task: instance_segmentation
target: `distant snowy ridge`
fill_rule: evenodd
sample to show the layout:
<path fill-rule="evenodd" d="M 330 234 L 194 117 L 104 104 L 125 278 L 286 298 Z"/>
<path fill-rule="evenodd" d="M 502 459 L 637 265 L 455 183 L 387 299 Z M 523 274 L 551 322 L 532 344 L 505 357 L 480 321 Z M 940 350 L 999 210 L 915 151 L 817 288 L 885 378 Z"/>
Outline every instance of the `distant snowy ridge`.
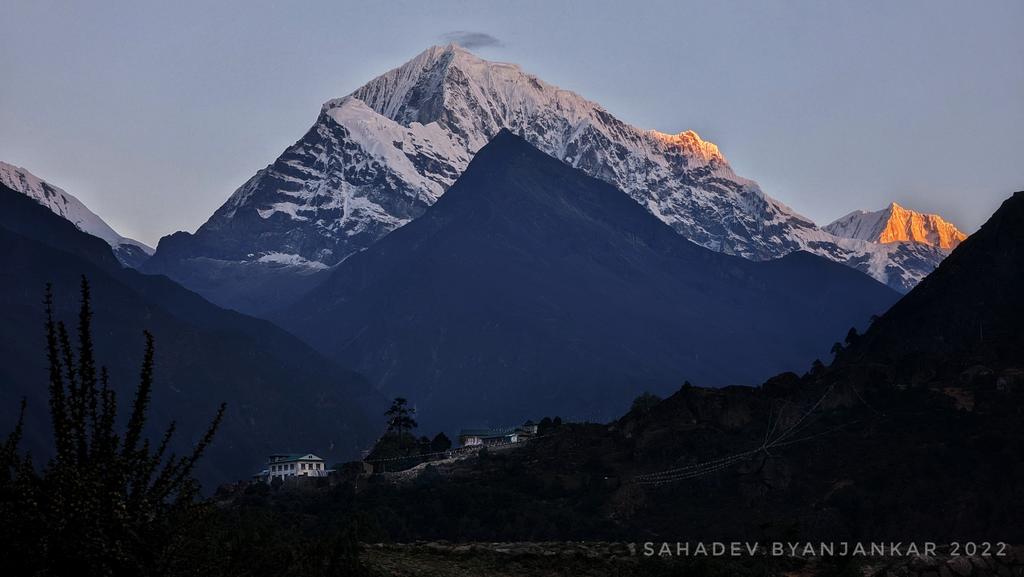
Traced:
<path fill-rule="evenodd" d="M 825 226 L 825 230 L 839 237 L 859 239 L 879 243 L 911 242 L 949 250 L 956 248 L 967 236 L 954 225 L 945 220 L 940 215 L 922 213 L 907 209 L 894 202 L 884 209 L 872 212 L 855 211 Z"/>
<path fill-rule="evenodd" d="M 174 267 L 202 258 L 251 263 L 271 254 L 299 255 L 306 263 L 331 266 L 423 213 L 459 177 L 477 151 L 505 127 L 546 153 L 617 187 L 690 240 L 711 249 L 757 260 L 776 258 L 800 249 L 848 264 L 901 291 L 908 291 L 946 255 L 926 245 L 885 244 L 837 237 L 761 191 L 756 182 L 736 175 L 719 148 L 690 130 L 674 134 L 638 128 L 622 122 L 598 104 L 546 82 L 512 64 L 486 61 L 455 45 L 431 47 L 408 62 L 381 75 L 345 97 L 326 101 L 313 127 L 274 162 L 239 188 L 194 235 L 176 235 L 161 243 L 156 263 L 174 277 Z"/>
<path fill-rule="evenodd" d="M 42 180 L 25 169 L 0 161 L 0 183 L 33 199 L 53 212 L 71 222 L 81 230 L 106 241 L 114 250 L 115 254 L 124 265 L 134 267 L 154 252 L 152 248 L 138 241 L 120 235 L 75 197 L 62 189 Z"/>

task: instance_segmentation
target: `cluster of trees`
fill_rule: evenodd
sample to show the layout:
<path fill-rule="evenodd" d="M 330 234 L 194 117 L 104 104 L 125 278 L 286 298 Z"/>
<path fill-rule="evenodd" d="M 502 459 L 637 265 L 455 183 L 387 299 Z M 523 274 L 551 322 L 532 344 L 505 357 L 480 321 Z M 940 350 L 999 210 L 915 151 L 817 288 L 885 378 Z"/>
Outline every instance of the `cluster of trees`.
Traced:
<path fill-rule="evenodd" d="M 368 461 L 408 457 L 407 461 L 395 465 L 396 469 L 413 466 L 420 462 L 416 457 L 446 451 L 452 448 L 452 442 L 444 432 L 439 432 L 432 438 L 425 436 L 417 436 L 415 432 L 419 425 L 415 419 L 416 409 L 409 405 L 408 399 L 397 396 L 384 414 L 387 418 L 387 427 L 385 433 L 375 444 L 367 458 Z"/>
<path fill-rule="evenodd" d="M 546 435 L 551 433 L 562 427 L 563 421 L 560 416 L 550 417 L 545 416 L 538 422 L 538 435 Z"/>
<path fill-rule="evenodd" d="M 848 332 L 844 340 L 844 343 L 835 342 L 831 349 L 831 353 L 836 357 L 840 356 L 846 349 L 856 343 L 861 338 L 855 327 L 851 327 Z M 873 316 L 872 321 L 873 323 L 876 317 Z"/>
<path fill-rule="evenodd" d="M 846 336 L 843 343 L 835 342 L 831 347 L 830 351 L 834 359 L 838 359 L 847 349 L 860 340 L 861 336 L 858 332 L 855 327 L 851 327 Z M 810 371 L 810 375 L 815 376 L 819 376 L 823 374 L 826 369 L 826 365 L 819 359 L 815 359 L 812 363 Z M 879 317 L 871 315 L 871 323 L 873 324 Z"/>

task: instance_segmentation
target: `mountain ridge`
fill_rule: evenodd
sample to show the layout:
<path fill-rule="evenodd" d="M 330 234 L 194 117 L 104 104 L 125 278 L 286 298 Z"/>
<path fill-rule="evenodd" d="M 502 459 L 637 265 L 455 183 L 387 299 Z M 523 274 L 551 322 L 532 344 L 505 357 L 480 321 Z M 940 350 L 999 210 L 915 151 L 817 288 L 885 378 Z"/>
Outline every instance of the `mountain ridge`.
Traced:
<path fill-rule="evenodd" d="M 896 292 L 852 269 L 807 253 L 795 252 L 775 261 L 756 262 L 715 252 L 688 241 L 614 187 L 543 153 L 504 129 L 474 159 L 456 183 L 425 214 L 339 264 L 317 288 L 273 318 L 334 359 L 367 375 L 384 393 L 412 398 L 418 405 L 420 422 L 451 428 L 466 420 L 499 424 L 536 415 L 539 410 L 612 415 L 643 390 L 662 392 L 687 378 L 710 386 L 754 381 L 784 369 L 805 368 L 853 325 L 861 326 L 896 300 Z"/>
<path fill-rule="evenodd" d="M 504 127 L 571 166 L 613 184 L 688 239 L 717 251 L 762 261 L 802 249 L 851 266 L 905 293 L 946 254 L 924 245 L 884 245 L 834 236 L 762 191 L 754 181 L 736 175 L 717 146 L 688 131 L 672 135 L 628 125 L 591 100 L 545 82 L 514 64 L 485 61 L 457 45 L 431 47 L 407 62 L 371 80 L 345 97 L 325 101 L 313 126 L 272 163 L 239 187 L 195 234 L 179 233 L 163 239 L 145 269 L 170 275 L 222 305 L 235 306 L 238 301 L 289 303 L 288 289 L 262 295 L 260 281 L 231 286 L 215 279 L 231 269 L 233 277 L 261 277 L 271 266 L 259 261 L 267 255 L 294 264 L 294 270 L 269 272 L 286 284 L 316 269 L 334 265 L 423 214 L 459 176 L 479 149 Z M 305 292 L 314 283 L 304 278 L 295 292 Z"/>
<path fill-rule="evenodd" d="M 97 215 L 90 210 L 76 197 L 40 178 L 23 168 L 0 161 L 0 183 L 31 198 L 72 223 L 82 231 L 102 239 L 109 244 L 120 261 L 126 266 L 136 268 L 154 253 L 154 249 L 138 241 L 120 235 Z"/>

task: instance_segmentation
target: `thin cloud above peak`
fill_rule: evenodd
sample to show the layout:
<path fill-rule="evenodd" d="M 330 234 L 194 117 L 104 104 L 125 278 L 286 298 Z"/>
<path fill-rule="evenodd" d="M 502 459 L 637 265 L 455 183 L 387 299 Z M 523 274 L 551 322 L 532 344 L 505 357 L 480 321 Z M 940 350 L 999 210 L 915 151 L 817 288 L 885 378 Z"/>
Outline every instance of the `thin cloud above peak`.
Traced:
<path fill-rule="evenodd" d="M 455 43 L 467 49 L 474 49 L 486 47 L 500 47 L 504 45 L 499 39 L 487 33 L 481 32 L 462 30 L 456 30 L 441 35 L 441 39 L 447 43 Z"/>

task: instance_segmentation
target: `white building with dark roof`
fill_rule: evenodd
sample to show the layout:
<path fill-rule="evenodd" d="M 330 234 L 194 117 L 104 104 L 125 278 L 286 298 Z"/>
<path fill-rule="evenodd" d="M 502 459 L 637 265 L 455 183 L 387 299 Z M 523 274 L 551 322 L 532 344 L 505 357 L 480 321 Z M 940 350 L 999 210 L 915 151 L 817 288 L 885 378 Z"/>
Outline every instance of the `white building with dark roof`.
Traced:
<path fill-rule="evenodd" d="M 313 454 L 273 454 L 268 457 L 268 461 L 265 469 L 255 476 L 266 482 L 270 482 L 277 478 L 284 479 L 288 477 L 325 477 L 329 474 L 323 459 Z"/>

